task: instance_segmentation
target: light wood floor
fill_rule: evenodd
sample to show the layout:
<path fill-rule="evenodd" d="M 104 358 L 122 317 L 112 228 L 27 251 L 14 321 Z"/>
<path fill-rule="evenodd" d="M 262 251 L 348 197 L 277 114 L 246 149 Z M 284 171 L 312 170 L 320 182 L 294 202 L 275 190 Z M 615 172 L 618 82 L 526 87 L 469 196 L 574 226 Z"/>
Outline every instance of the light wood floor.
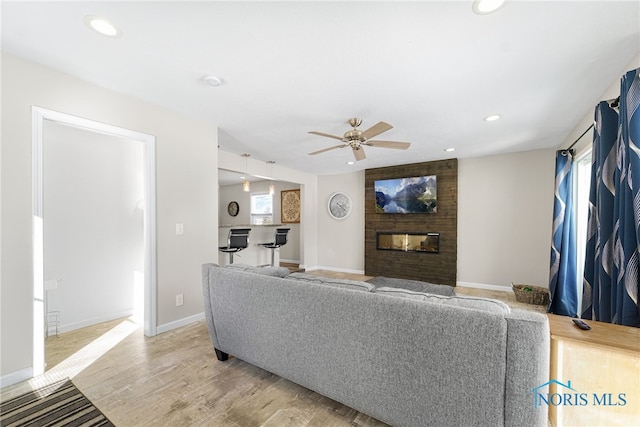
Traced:
<path fill-rule="evenodd" d="M 327 398 L 237 359 L 233 358 L 226 362 L 217 361 L 209 337 L 205 322 L 201 321 L 151 338 L 144 337 L 142 328 L 127 319 L 120 319 L 48 338 L 46 343 L 47 371 L 44 376 L 3 389 L 1 398 L 5 400 L 64 377 L 71 377 L 76 386 L 117 426 L 230 426 L 239 427 L 262 426 L 268 427 L 305 426 L 386 426 L 381 422 Z M 458 288 L 459 293 L 499 297 L 511 305 L 517 305 L 512 293 L 500 292 L 495 296 L 490 292 Z M 314 274 L 367 280 L 366 276 L 315 270 Z"/>

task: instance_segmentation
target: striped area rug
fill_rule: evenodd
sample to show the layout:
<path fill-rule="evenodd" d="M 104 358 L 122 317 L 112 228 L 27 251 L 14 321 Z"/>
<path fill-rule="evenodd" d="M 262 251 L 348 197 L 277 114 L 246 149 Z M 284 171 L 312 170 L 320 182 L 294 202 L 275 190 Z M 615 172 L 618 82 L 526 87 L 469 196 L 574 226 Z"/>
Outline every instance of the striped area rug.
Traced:
<path fill-rule="evenodd" d="M 0 403 L 0 426 L 6 427 L 31 426 L 114 426 L 75 386 L 70 380 L 66 379 L 52 384 Z"/>

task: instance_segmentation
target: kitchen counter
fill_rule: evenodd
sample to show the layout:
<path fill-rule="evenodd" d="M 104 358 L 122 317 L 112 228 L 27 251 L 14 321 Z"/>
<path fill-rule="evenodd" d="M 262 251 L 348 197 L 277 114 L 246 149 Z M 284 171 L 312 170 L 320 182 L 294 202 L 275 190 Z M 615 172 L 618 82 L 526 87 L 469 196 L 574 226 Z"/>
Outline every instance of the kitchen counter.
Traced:
<path fill-rule="evenodd" d="M 279 224 L 232 224 L 234 225 L 226 224 L 221 224 L 223 225 L 219 225 L 219 228 L 245 228 L 266 227 L 282 227 L 287 225 Z"/>
<path fill-rule="evenodd" d="M 269 265 L 271 261 L 271 249 L 264 248 L 260 243 L 266 243 L 274 241 L 275 227 L 286 227 L 286 225 L 280 224 L 263 224 L 259 225 L 249 224 L 242 224 L 226 225 L 219 225 L 219 246 L 224 246 L 227 244 L 229 229 L 234 228 L 250 228 L 249 239 L 249 244 L 247 248 L 234 254 L 234 263 L 240 263 L 254 266 Z M 222 266 L 229 264 L 229 254 L 225 253 L 219 251 L 218 264 Z M 279 266 L 279 250 L 275 250 L 274 265 Z"/>

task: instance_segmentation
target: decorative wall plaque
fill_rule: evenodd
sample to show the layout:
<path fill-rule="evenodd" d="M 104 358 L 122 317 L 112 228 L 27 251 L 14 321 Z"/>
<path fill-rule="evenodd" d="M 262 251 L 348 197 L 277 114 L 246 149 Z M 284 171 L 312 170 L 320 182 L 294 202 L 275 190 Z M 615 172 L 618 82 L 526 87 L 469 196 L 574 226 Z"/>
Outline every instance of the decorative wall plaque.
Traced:
<path fill-rule="evenodd" d="M 300 189 L 294 190 L 287 190 L 281 191 L 281 223 L 300 223 Z"/>

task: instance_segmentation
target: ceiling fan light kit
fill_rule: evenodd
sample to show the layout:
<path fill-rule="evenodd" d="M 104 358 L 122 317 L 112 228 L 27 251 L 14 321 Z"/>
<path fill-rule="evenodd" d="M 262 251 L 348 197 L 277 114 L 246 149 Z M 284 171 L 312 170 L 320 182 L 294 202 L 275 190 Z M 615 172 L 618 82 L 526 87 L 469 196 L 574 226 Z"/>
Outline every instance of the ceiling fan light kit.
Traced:
<path fill-rule="evenodd" d="M 340 140 L 344 143 L 309 153 L 309 155 L 314 155 L 337 148 L 350 147 L 357 162 L 366 158 L 363 146 L 379 147 L 383 148 L 400 149 L 405 150 L 409 148 L 410 143 L 406 142 L 375 140 L 370 139 L 393 128 L 390 124 L 381 121 L 364 131 L 356 128 L 362 124 L 362 119 L 358 118 L 352 118 L 347 121 L 354 128 L 346 132 L 342 137 L 321 132 L 315 131 L 311 131 L 308 133 L 316 135 Z"/>

